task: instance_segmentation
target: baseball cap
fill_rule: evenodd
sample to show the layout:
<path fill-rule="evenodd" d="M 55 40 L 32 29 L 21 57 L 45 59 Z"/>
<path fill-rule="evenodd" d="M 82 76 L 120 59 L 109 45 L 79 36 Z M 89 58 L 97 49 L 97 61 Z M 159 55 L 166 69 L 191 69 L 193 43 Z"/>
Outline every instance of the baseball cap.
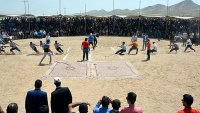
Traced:
<path fill-rule="evenodd" d="M 54 83 L 56 83 L 61 82 L 61 78 L 59 77 L 55 77 L 54 79 Z"/>
<path fill-rule="evenodd" d="M 86 103 L 83 103 L 79 105 L 79 112 L 84 113 L 86 113 L 88 111 L 88 107 Z"/>

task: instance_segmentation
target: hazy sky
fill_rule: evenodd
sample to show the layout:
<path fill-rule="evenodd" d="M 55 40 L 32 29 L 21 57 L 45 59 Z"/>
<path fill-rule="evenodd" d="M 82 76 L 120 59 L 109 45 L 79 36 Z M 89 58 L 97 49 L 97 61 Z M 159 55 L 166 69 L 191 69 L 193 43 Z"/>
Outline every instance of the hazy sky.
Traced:
<path fill-rule="evenodd" d="M 87 7 L 87 11 L 95 10 L 99 10 L 104 9 L 107 11 L 109 11 L 113 10 L 113 0 L 27 0 L 29 1 L 29 10 L 30 14 L 39 15 L 55 15 L 58 13 L 59 15 L 59 1 L 61 2 L 61 14 L 66 14 L 68 15 L 76 13 L 85 12 L 85 4 L 87 4 L 86 7 Z M 0 8 L 0 14 L 25 14 L 25 8 L 23 0 L 0 0 L 1 7 Z M 138 9 L 139 7 L 139 2 L 140 0 L 114 0 L 115 4 L 115 9 L 131 9 L 129 10 Z M 158 4 L 162 4 L 167 5 L 167 0 L 141 0 L 141 9 L 142 8 L 153 5 Z M 169 6 L 180 2 L 184 0 L 169 0 Z M 200 0 L 193 0 L 195 3 L 200 4 Z M 26 13 L 28 13 L 28 5 L 26 5 Z"/>

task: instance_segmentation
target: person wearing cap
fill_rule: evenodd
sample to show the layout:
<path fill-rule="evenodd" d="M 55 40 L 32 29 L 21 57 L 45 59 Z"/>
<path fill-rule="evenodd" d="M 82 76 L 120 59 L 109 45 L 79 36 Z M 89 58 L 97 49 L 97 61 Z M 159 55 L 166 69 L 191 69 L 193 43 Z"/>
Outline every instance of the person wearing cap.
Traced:
<path fill-rule="evenodd" d="M 176 42 L 175 40 L 172 46 L 172 48 L 169 52 L 169 53 L 175 50 L 176 52 L 176 54 L 179 49 L 179 47 L 177 43 Z"/>
<path fill-rule="evenodd" d="M 182 110 L 180 110 L 176 113 L 200 113 L 200 111 L 197 110 L 191 107 L 191 106 L 193 103 L 193 97 L 189 94 L 184 94 L 183 96 L 182 103 L 184 107 L 184 109 Z"/>
<path fill-rule="evenodd" d="M 126 107 L 121 110 L 120 113 L 142 113 L 143 111 L 141 107 L 136 107 L 135 104 L 137 96 L 135 93 L 131 92 L 130 91 L 127 95 L 126 99 L 128 104 L 129 104 L 129 107 Z"/>
<path fill-rule="evenodd" d="M 31 90 L 27 92 L 27 95 L 25 101 L 25 105 L 26 113 L 39 113 L 39 108 L 43 105 L 47 105 L 48 107 L 48 104 L 47 93 L 41 90 L 42 82 L 42 81 L 38 79 L 38 80 L 35 81 L 35 90 Z"/>
<path fill-rule="evenodd" d="M 74 102 L 76 103 L 72 103 L 68 105 L 69 112 L 67 113 L 74 113 L 74 109 L 75 107 L 79 106 L 79 113 L 87 113 L 88 111 L 88 104 L 90 107 L 90 103 L 86 102 Z"/>
<path fill-rule="evenodd" d="M 68 107 L 69 104 L 72 103 L 72 96 L 70 91 L 68 87 L 61 87 L 61 81 L 60 77 L 55 77 L 54 79 L 54 83 L 56 87 L 56 88 L 51 94 L 51 109 L 52 113 L 68 113 L 69 110 Z"/>
<path fill-rule="evenodd" d="M 94 108 L 93 111 L 93 113 L 107 113 L 111 111 L 112 109 L 108 107 L 111 101 L 111 99 L 109 97 L 105 96 L 104 95 L 100 101 L 98 101 L 98 102 Z M 102 106 L 100 109 L 101 104 Z"/>

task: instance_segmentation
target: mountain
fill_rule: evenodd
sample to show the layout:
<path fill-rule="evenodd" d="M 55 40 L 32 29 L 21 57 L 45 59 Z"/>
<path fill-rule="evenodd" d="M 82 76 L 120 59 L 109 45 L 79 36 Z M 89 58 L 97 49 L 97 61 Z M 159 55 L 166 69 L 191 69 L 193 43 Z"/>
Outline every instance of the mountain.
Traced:
<path fill-rule="evenodd" d="M 185 0 L 181 2 L 173 5 L 172 6 L 168 6 L 168 15 L 171 16 L 188 16 L 199 17 L 200 13 L 200 6 L 192 1 L 193 0 Z M 132 15 L 139 15 L 139 9 L 132 10 L 126 9 L 116 9 L 113 11 L 106 11 L 103 9 L 101 10 L 93 10 L 86 13 L 87 15 L 98 16 L 107 16 L 115 14 L 116 15 L 121 15 L 125 16 Z M 146 7 L 141 9 L 140 12 L 141 15 L 157 15 L 166 16 L 167 14 L 167 6 L 161 4 L 157 4 L 155 5 Z M 82 15 L 86 14 L 84 13 L 80 14 Z"/>

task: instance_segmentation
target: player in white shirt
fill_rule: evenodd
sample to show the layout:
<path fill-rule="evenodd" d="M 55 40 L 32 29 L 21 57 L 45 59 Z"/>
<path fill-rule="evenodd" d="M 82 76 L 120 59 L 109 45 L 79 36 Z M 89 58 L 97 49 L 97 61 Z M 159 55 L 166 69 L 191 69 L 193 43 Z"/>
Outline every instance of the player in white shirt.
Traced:
<path fill-rule="evenodd" d="M 29 45 L 37 54 L 41 53 L 37 50 L 36 46 L 39 46 L 33 43 L 31 41 Z"/>
<path fill-rule="evenodd" d="M 152 48 L 151 53 L 156 52 L 157 52 L 157 45 L 154 41 L 152 45 L 153 49 Z"/>
<path fill-rule="evenodd" d="M 195 52 L 195 49 L 192 48 L 192 43 L 190 38 L 188 38 L 187 41 L 187 45 L 184 51 L 184 52 L 189 48 Z"/>
<path fill-rule="evenodd" d="M 134 33 L 131 40 L 132 44 L 136 39 L 137 42 L 137 37 L 136 33 Z"/>
<path fill-rule="evenodd" d="M 123 52 L 126 52 L 126 48 L 125 41 L 124 43 L 123 41 L 121 46 L 118 46 L 122 48 L 115 53 L 116 54 L 118 54 L 119 52 L 120 56 Z"/>
<path fill-rule="evenodd" d="M 11 40 L 10 41 L 10 45 L 11 49 L 9 50 L 13 53 L 11 54 L 16 54 L 12 51 L 15 50 L 16 50 L 20 52 L 21 54 L 21 50 L 16 46 L 20 46 Z"/>
<path fill-rule="evenodd" d="M 64 45 L 62 45 L 56 41 L 55 40 L 55 45 L 54 43 L 55 48 L 58 52 L 62 54 L 63 53 L 65 52 L 60 48 L 62 47 L 59 47 Z"/>
<path fill-rule="evenodd" d="M 0 44 L 0 53 L 3 52 L 6 54 L 5 50 L 3 49 L 10 46 L 5 46 L 2 44 Z"/>

